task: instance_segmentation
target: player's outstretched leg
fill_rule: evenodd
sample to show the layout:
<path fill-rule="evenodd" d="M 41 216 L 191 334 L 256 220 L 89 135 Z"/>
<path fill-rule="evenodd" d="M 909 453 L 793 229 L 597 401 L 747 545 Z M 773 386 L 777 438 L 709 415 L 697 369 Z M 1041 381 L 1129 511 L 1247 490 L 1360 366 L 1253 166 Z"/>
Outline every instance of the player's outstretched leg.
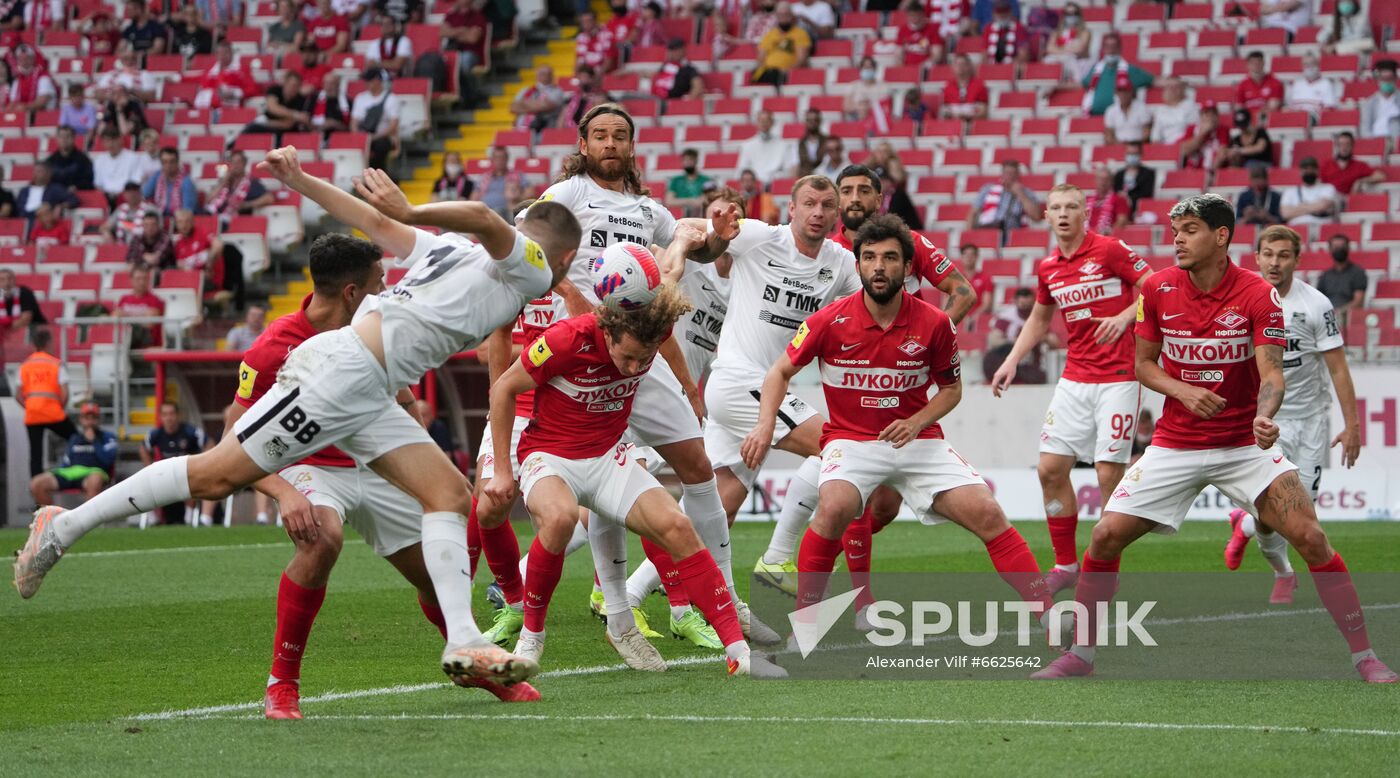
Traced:
<path fill-rule="evenodd" d="M 799 541 L 817 506 L 820 459 L 814 455 L 804 460 L 789 482 L 781 510 L 768 547 L 755 566 L 754 575 L 759 582 L 778 589 L 792 596 L 797 596 L 797 568 L 792 560 Z"/>

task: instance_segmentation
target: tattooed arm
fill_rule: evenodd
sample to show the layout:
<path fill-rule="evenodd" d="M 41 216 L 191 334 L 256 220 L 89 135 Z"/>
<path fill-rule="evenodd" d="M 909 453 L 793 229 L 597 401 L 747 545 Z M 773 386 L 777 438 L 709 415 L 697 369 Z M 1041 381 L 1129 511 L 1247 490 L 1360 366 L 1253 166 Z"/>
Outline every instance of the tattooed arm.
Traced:
<path fill-rule="evenodd" d="M 1262 449 L 1267 449 L 1273 446 L 1279 435 L 1279 429 L 1273 418 L 1281 406 L 1284 394 L 1283 359 L 1284 350 L 1282 346 L 1274 345 L 1257 345 L 1255 353 L 1260 379 L 1254 431 L 1257 442 Z"/>
<path fill-rule="evenodd" d="M 954 268 L 938 285 L 939 289 L 944 292 L 947 298 L 944 309 L 955 325 L 959 324 L 967 315 L 977 302 L 977 297 L 969 282 L 960 270 Z"/>

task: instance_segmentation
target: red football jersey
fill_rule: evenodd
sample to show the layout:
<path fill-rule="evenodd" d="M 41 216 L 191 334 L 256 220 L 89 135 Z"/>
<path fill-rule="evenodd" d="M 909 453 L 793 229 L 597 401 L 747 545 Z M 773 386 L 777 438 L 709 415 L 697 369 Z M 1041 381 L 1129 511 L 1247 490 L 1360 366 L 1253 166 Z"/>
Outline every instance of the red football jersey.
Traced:
<path fill-rule="evenodd" d="M 317 333 L 306 316 L 305 309 L 311 298 L 309 294 L 303 301 L 299 310 L 274 320 L 246 351 L 239 369 L 239 383 L 234 402 L 248 409 L 261 398 L 274 383 L 278 372 L 293 349 Z M 322 467 L 356 467 L 354 460 L 334 446 L 329 446 L 302 459 L 298 464 Z"/>
<path fill-rule="evenodd" d="M 1262 82 L 1256 82 L 1247 76 L 1243 80 L 1237 87 L 1235 105 L 1247 108 L 1252 112 L 1256 113 L 1265 107 L 1268 101 L 1275 99 L 1283 100 L 1285 93 L 1285 89 L 1282 83 L 1275 77 L 1271 75 L 1266 75 Z"/>
<path fill-rule="evenodd" d="M 313 43 L 320 51 L 326 51 L 334 47 L 340 32 L 344 32 L 348 35 L 351 31 L 348 19 L 338 15 L 333 15 L 329 17 L 319 17 L 305 23 L 307 40 Z"/>
<path fill-rule="evenodd" d="M 554 299 L 551 292 L 526 304 L 517 318 L 512 331 L 512 343 L 524 346 L 534 343 L 554 321 Z M 518 395 L 516 405 L 516 415 L 527 419 L 533 417 L 534 403 L 534 390 Z"/>
<path fill-rule="evenodd" d="M 1174 266 L 1157 273 L 1146 283 L 1139 301 L 1136 329 L 1137 337 L 1162 344 L 1161 363 L 1169 377 L 1212 391 L 1225 400 L 1225 407 L 1211 419 L 1203 419 L 1190 412 L 1178 400 L 1168 397 L 1153 436 L 1153 445 L 1176 449 L 1208 449 L 1241 447 L 1255 444 L 1253 428 L 1260 379 L 1253 351 L 1256 345 L 1285 346 L 1285 328 L 1281 301 L 1277 291 L 1258 274 L 1246 271 L 1230 263 L 1220 284 L 1210 292 L 1199 291 L 1186 271 Z"/>
<path fill-rule="evenodd" d="M 920 285 L 920 279 L 936 287 L 958 267 L 934 243 L 919 233 L 912 233 L 913 243 L 915 251 L 911 266 L 911 272 L 906 281 L 906 291 L 916 292 Z M 829 238 L 848 250 L 854 251 L 852 242 L 845 234 L 845 230 L 838 224 L 838 228 Z"/>
<path fill-rule="evenodd" d="M 563 320 L 546 330 L 521 356 L 521 364 L 538 385 L 534 397 L 535 414 L 523 434 L 516 454 L 521 462 L 535 450 L 572 459 L 594 458 L 610 452 L 626 430 L 636 390 L 648 371 L 629 377 L 619 372 L 608 353 L 603 331 L 597 326 L 596 313 Z"/>
<path fill-rule="evenodd" d="M 896 44 L 901 47 L 903 54 L 903 65 L 908 66 L 923 65 L 931 57 L 931 49 L 933 45 L 943 45 L 936 25 L 928 24 L 917 30 L 907 24 L 899 29 L 896 39 Z"/>
<path fill-rule="evenodd" d="M 948 315 L 904 291 L 900 310 L 889 329 L 882 329 L 869 314 L 861 292 L 829 304 L 806 319 L 786 350 L 791 363 L 800 367 L 817 357 L 829 416 L 822 433 L 822 446 L 835 439 L 875 441 L 890 423 L 910 417 L 929 403 L 931 381 L 941 386 L 959 382 L 960 370 L 955 330 Z M 936 422 L 920 432 L 918 438 L 939 439 L 944 435 Z"/>
<path fill-rule="evenodd" d="M 1135 283 L 1151 271 L 1147 262 L 1120 240 L 1089 232 L 1074 256 L 1066 258 L 1058 251 L 1037 264 L 1037 301 L 1044 305 L 1057 304 L 1067 324 L 1069 340 L 1063 378 L 1084 383 L 1108 383 L 1134 380 L 1135 345 L 1131 332 L 1126 332 L 1117 342 L 1099 345 L 1094 335 L 1098 325 L 1093 318 L 1115 316 L 1133 303 Z"/>

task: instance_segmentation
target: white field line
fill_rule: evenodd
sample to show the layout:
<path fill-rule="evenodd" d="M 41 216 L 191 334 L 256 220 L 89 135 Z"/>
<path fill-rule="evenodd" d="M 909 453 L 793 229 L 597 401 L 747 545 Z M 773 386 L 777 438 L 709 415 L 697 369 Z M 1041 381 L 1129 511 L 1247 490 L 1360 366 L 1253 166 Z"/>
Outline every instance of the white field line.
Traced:
<path fill-rule="evenodd" d="M 505 714 L 335 714 L 314 716 L 316 720 L 383 721 L 447 721 L 476 720 L 497 722 L 509 720 L 531 721 L 614 722 L 754 723 L 797 724 L 858 724 L 918 726 L 998 726 L 1052 728 L 1088 728 L 1163 731 L 1194 731 L 1328 735 L 1382 737 L 1400 737 L 1400 730 L 1310 727 L 1285 725 L 1213 723 L 1176 723 L 1168 722 L 971 718 L 965 719 L 927 718 L 813 716 L 803 717 L 781 716 L 620 714 L 571 715 Z M 263 721 L 262 715 L 202 716 L 193 720 Z"/>
<path fill-rule="evenodd" d="M 64 553 L 63 559 L 75 559 L 132 556 L 155 554 L 237 551 L 254 549 L 291 548 L 290 543 L 261 543 L 251 544 L 188 546 L 123 550 Z"/>

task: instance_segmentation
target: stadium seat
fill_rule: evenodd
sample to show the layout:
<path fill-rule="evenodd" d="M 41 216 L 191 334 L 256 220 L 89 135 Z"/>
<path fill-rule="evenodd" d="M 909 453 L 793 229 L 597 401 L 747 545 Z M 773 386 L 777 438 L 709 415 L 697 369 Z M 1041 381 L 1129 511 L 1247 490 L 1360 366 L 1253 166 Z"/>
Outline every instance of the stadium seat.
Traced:
<path fill-rule="evenodd" d="M 350 189 L 353 185 L 353 178 L 361 175 L 366 165 L 369 142 L 368 134 L 355 132 L 331 133 L 326 147 L 321 153 L 321 160 L 330 163 L 334 166 L 333 183 L 343 189 Z"/>
<path fill-rule="evenodd" d="M 102 283 L 102 277 L 95 273 L 71 272 L 64 272 L 57 275 L 57 282 L 52 288 L 51 297 L 54 301 L 67 303 L 83 300 L 94 300 L 98 298 Z"/>
<path fill-rule="evenodd" d="M 243 254 L 245 278 L 253 278 L 267 268 L 270 259 L 268 240 L 268 218 L 262 215 L 233 217 L 220 236 L 225 243 L 236 246 Z"/>
<path fill-rule="evenodd" d="M 18 274 L 26 274 L 34 272 L 38 256 L 37 248 L 32 245 L 19 245 L 18 240 L 15 244 L 0 246 L 0 269 L 9 270 Z M 21 229 L 23 226 L 23 220 L 15 220 L 20 222 Z"/>

